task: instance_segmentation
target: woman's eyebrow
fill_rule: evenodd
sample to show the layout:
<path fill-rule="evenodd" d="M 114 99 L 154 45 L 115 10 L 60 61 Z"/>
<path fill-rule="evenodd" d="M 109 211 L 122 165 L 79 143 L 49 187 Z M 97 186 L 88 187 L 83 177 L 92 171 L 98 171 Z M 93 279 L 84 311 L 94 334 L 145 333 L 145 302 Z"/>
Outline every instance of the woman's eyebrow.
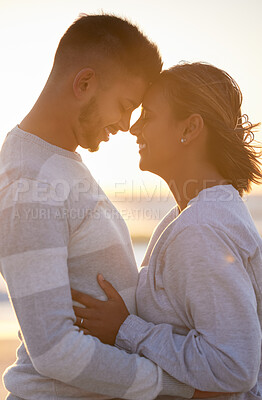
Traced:
<path fill-rule="evenodd" d="M 142 110 L 144 110 L 148 112 L 152 112 L 152 110 L 146 106 L 143 105 L 143 102 L 141 106 Z"/>

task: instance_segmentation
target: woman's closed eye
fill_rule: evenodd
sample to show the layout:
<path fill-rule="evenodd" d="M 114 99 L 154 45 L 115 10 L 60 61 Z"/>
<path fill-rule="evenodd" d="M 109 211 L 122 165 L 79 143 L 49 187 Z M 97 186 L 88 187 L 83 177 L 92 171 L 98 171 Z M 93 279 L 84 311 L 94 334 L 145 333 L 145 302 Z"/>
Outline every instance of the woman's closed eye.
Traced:
<path fill-rule="evenodd" d="M 149 119 L 150 118 L 150 114 L 146 109 L 142 108 L 140 119 L 143 121 L 145 121 Z"/>

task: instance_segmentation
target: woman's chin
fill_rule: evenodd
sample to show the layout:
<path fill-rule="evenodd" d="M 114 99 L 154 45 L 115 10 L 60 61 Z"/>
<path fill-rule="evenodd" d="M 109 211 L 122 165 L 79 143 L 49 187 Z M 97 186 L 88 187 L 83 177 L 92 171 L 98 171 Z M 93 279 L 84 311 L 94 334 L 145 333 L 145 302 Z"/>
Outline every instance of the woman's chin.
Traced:
<path fill-rule="evenodd" d="M 140 170 L 145 171 L 152 172 L 150 173 L 155 173 L 154 168 L 153 170 L 151 165 L 150 167 L 150 163 L 148 161 L 141 159 L 140 158 L 139 166 Z"/>
<path fill-rule="evenodd" d="M 147 164 L 144 160 L 140 159 L 139 164 L 139 166 L 140 170 L 144 171 L 148 171 L 148 169 L 146 165 Z"/>

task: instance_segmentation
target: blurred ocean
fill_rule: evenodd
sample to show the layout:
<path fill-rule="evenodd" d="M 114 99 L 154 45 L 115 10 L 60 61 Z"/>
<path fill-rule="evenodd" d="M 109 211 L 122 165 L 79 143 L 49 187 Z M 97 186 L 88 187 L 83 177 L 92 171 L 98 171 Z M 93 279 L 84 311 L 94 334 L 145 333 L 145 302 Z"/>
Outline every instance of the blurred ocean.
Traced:
<path fill-rule="evenodd" d="M 148 243 L 149 238 L 154 228 L 167 212 L 174 206 L 174 202 L 172 198 L 169 198 L 165 201 L 150 198 L 150 201 L 146 202 L 142 199 L 142 200 L 133 199 L 129 201 L 114 202 L 115 206 L 119 209 L 129 228 L 132 236 L 135 255 L 138 267 L 140 266 Z M 5 284 L 1 276 L 0 277 L 0 339 L 16 337 L 18 328 L 18 326 L 14 312 L 8 300 Z M 262 236 L 262 195 L 251 195 L 244 198 L 244 200 L 254 220 L 256 226 L 261 236 Z"/>

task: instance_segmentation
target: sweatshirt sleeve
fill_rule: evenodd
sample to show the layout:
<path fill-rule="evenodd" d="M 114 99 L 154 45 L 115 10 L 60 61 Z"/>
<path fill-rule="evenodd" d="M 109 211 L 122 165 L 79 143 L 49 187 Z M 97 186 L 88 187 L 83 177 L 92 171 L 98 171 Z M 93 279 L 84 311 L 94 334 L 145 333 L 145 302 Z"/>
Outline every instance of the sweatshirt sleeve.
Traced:
<path fill-rule="evenodd" d="M 128 351 L 142 355 L 152 360 L 177 379 L 202 391 L 245 392 L 253 388 L 257 380 L 261 358 L 261 331 L 257 311 L 256 297 L 248 274 L 237 249 L 223 233 L 205 225 L 201 226 L 197 225 L 186 228 L 169 244 L 161 261 L 163 283 L 168 299 L 173 305 L 175 311 L 174 298 L 180 304 L 188 329 L 188 334 L 184 336 L 176 333 L 176 327 L 168 324 L 155 325 L 136 316 L 130 315 L 120 328 L 115 345 Z"/>
<path fill-rule="evenodd" d="M 23 340 L 33 365 L 38 373 L 49 378 L 60 381 L 88 392 L 103 394 L 109 397 L 129 399 L 154 399 L 160 392 L 169 395 L 181 394 L 181 385 L 151 361 L 137 355 L 132 355 L 116 348 L 102 344 L 99 340 L 93 337 L 84 335 L 74 326 L 75 316 L 73 312 L 67 261 L 68 255 L 68 243 L 70 239 L 70 228 L 65 211 L 67 205 L 56 202 L 42 202 L 38 200 L 32 201 L 34 197 L 29 188 L 22 196 L 19 201 L 14 202 L 15 195 L 14 191 L 18 186 L 16 182 L 2 195 L 0 218 L 0 251 L 1 257 L 0 261 L 1 271 L 8 287 L 9 295 L 19 323 Z"/>

